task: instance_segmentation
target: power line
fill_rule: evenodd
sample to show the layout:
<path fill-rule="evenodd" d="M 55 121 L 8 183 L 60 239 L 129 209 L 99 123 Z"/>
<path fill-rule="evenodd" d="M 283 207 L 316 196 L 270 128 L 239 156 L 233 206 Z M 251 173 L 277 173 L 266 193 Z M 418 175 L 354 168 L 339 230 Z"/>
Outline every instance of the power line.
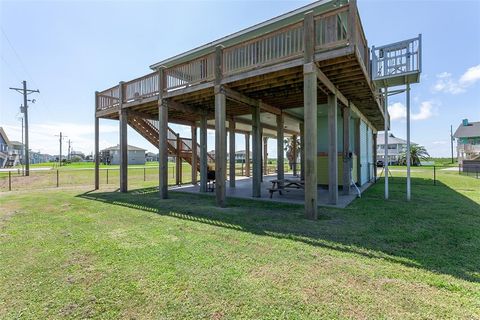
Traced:
<path fill-rule="evenodd" d="M 2 33 L 7 41 L 7 42 L 17 58 L 20 63 L 26 74 L 34 84 L 35 86 L 39 87 L 31 75 L 28 71 L 26 67 L 18 53 L 15 49 L 9 38 L 3 28 L 0 27 Z"/>
<path fill-rule="evenodd" d="M 0 56 L 2 60 L 5 64 L 10 70 L 14 76 L 17 81 L 20 82 L 21 82 L 20 78 L 13 68 L 6 60 L 3 55 L 0 55 Z"/>

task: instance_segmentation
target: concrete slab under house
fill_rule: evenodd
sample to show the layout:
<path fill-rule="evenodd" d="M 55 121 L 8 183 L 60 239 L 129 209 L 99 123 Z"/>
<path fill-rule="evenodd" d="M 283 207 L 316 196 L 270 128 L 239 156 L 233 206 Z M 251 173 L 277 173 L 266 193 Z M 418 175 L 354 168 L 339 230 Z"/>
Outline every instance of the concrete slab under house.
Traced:
<path fill-rule="evenodd" d="M 316 220 L 319 205 L 346 205 L 346 197 L 353 198 L 351 186 L 352 182 L 362 189 L 376 179 L 375 163 L 377 132 L 384 129 L 385 121 L 382 98 L 371 76 L 370 51 L 355 1 L 326 1 L 319 1 L 178 55 L 150 66 L 151 72 L 143 76 L 95 93 L 96 188 L 99 187 L 98 171 L 99 118 L 118 119 L 120 127 L 120 191 L 127 192 L 127 126 L 128 124 L 159 149 L 159 197 L 168 198 L 167 156 L 176 156 L 178 171 L 186 161 L 193 166 L 192 183 L 197 185 L 197 171 L 200 175 L 199 185 L 189 191 L 206 192 L 209 172 L 215 170 L 215 195 L 217 206 L 228 206 L 227 197 L 237 193 L 254 198 L 269 198 L 267 191 L 269 177 L 264 178 L 266 157 L 265 138 L 272 137 L 278 140 L 277 150 L 283 150 L 284 137 L 300 137 L 300 144 L 297 150 L 301 168 L 295 177 L 284 176 L 284 152 L 278 152 L 275 178 L 282 181 L 286 178 L 297 179 L 302 187 L 290 198 L 291 202 L 305 204 L 305 217 Z M 228 158 L 226 154 L 236 154 L 235 133 L 245 135 L 245 165 L 248 179 L 236 181 L 235 157 Z M 192 138 L 184 139 L 168 127 L 169 123 L 192 126 Z M 215 151 L 213 157 L 207 153 L 207 129 L 215 129 Z M 273 198 L 288 202 L 290 193 L 283 195 L 275 194 Z M 235 191 L 235 187 L 249 192 Z"/>

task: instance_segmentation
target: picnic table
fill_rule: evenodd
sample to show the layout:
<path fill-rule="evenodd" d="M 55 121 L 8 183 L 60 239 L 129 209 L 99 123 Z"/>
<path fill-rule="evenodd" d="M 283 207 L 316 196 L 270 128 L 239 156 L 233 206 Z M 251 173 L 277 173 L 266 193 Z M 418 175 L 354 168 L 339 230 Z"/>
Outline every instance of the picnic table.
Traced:
<path fill-rule="evenodd" d="M 282 190 L 289 189 L 304 189 L 305 185 L 305 181 L 304 180 L 296 179 L 276 179 L 269 181 L 272 183 L 272 187 L 267 189 L 268 190 L 270 194 L 270 198 L 272 198 L 274 192 L 279 192 L 280 195 L 282 195 Z"/>

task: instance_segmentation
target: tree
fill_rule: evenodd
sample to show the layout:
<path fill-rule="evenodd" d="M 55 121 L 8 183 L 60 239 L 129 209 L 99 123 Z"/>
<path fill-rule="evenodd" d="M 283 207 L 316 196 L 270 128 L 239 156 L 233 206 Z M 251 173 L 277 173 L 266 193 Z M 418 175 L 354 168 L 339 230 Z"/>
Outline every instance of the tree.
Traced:
<path fill-rule="evenodd" d="M 410 148 L 410 162 L 412 166 L 419 166 L 421 161 L 423 161 L 428 160 L 430 156 L 424 146 L 416 145 L 411 145 Z M 399 159 L 399 164 L 404 165 L 406 165 L 406 161 L 407 157 L 406 155 L 406 151 L 400 154 Z"/>
<path fill-rule="evenodd" d="M 286 156 L 290 165 L 290 168 L 292 168 L 292 165 L 297 162 L 297 159 L 295 159 L 294 154 L 294 140 L 293 135 L 292 137 L 286 138 L 284 140 L 284 145 L 285 145 L 284 149 L 286 152 Z M 297 157 L 299 156 L 300 152 L 300 141 L 299 137 L 296 137 L 296 153 Z"/>

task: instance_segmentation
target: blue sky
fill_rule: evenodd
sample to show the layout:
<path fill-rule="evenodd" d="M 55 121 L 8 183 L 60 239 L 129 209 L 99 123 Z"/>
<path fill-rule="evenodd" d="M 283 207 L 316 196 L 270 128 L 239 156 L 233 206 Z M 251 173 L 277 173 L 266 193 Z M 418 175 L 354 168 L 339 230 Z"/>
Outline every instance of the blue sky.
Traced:
<path fill-rule="evenodd" d="M 79 2 L 67 1 L 1 1 L 0 3 L 1 42 L 0 79 L 0 123 L 12 140 L 20 140 L 19 106 L 22 102 L 21 95 L 7 88 L 13 86 L 21 86 L 21 80 L 27 80 L 29 88 L 40 89 L 41 93 L 34 96 L 37 102 L 30 107 L 31 149 L 53 154 L 58 153 L 58 138 L 54 136 L 61 131 L 72 140 L 73 149 L 89 153 L 93 150 L 93 136 L 94 92 L 150 72 L 148 65 L 310 3 L 306 1 L 193 1 L 189 2 L 143 1 L 116 2 L 98 1 Z M 412 141 L 426 146 L 431 155 L 438 156 L 449 156 L 449 125 L 457 126 L 463 118 L 480 121 L 480 5 L 480 1 L 358 1 L 359 10 L 369 45 L 381 45 L 413 37 L 422 32 L 423 37 L 423 71 L 420 84 L 412 85 Z M 405 96 L 400 95 L 391 98 L 392 131 L 398 136 L 405 137 Z M 101 148 L 118 143 L 118 122 L 101 120 Z M 129 143 L 154 151 L 154 147 L 129 128 Z M 190 130 L 185 127 L 175 127 L 184 136 L 190 136 Z M 276 143 L 272 140 L 269 144 L 269 154 L 274 157 Z M 214 137 L 209 133 L 209 149 L 213 148 Z M 243 138 L 237 138 L 239 149 L 243 148 Z"/>

